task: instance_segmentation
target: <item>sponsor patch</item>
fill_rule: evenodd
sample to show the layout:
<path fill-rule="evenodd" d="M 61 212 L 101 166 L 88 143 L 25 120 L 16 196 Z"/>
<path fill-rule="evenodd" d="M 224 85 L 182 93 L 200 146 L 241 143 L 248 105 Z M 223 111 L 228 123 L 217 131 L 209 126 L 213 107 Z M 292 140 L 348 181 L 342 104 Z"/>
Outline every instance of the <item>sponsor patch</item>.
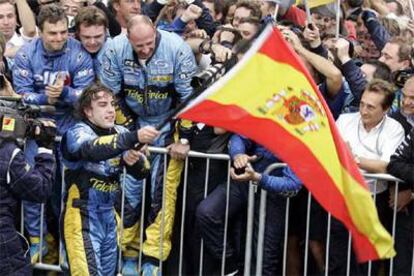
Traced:
<path fill-rule="evenodd" d="M 19 74 L 23 77 L 27 77 L 29 75 L 29 71 L 24 69 L 18 69 Z"/>
<path fill-rule="evenodd" d="M 2 131 L 8 131 L 13 132 L 15 128 L 15 119 L 10 117 L 4 116 L 2 122 Z"/>
<path fill-rule="evenodd" d="M 149 79 L 152 81 L 157 82 L 168 82 L 172 80 L 172 75 L 159 75 L 155 76 L 153 76 Z"/>
<path fill-rule="evenodd" d="M 139 68 L 139 65 L 132 60 L 125 60 L 124 63 L 125 66 L 128 67 L 135 68 Z"/>
<path fill-rule="evenodd" d="M 167 62 L 163 60 L 158 60 L 154 61 L 154 63 L 157 67 L 163 69 L 161 68 L 165 68 L 169 67 L 169 66 L 168 62 Z"/>
<path fill-rule="evenodd" d="M 80 71 L 77 74 L 78 77 L 85 77 L 89 75 L 93 74 L 93 73 L 92 69 L 84 69 Z"/>

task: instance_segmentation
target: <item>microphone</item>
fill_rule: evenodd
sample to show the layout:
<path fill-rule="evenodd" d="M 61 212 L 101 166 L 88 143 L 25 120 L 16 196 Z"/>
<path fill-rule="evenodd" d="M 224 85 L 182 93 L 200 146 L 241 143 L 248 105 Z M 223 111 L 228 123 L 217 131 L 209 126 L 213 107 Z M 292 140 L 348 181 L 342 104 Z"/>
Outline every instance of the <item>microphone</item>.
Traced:
<path fill-rule="evenodd" d="M 55 106 L 49 105 L 29 105 L 31 104 L 25 106 L 27 106 L 27 111 L 32 112 L 37 112 L 44 113 L 53 114 L 57 111 L 56 110 Z"/>
<path fill-rule="evenodd" d="M 22 97 L 20 96 L 0 96 L 0 100 L 2 101 L 6 101 L 17 102 L 21 101 Z"/>

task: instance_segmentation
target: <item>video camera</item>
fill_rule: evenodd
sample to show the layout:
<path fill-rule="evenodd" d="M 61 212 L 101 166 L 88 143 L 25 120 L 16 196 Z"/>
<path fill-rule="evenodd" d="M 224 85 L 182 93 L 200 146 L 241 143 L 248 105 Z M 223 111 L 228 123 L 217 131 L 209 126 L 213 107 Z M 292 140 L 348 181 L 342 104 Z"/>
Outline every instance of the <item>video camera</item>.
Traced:
<path fill-rule="evenodd" d="M 218 63 L 214 64 L 209 66 L 209 67 L 202 71 L 198 73 L 192 78 L 191 85 L 194 88 L 196 88 L 204 86 L 209 86 L 216 81 L 222 76 L 226 73 L 226 69 L 222 63 Z"/>
<path fill-rule="evenodd" d="M 17 141 L 20 144 L 24 143 L 25 139 L 30 138 L 34 138 L 35 134 L 35 130 L 37 126 L 42 127 L 41 119 L 37 118 L 43 113 L 53 114 L 56 109 L 52 106 L 42 106 L 26 104 L 20 98 L 14 97 L 8 97 L 0 96 L 0 139 L 9 139 Z"/>
<path fill-rule="evenodd" d="M 191 86 L 196 89 L 202 87 L 206 88 L 208 87 L 222 77 L 231 68 L 237 63 L 237 58 L 233 58 L 228 61 L 229 62 L 223 63 L 214 63 L 212 64 L 204 70 L 198 73 L 194 76 L 193 77 L 191 82 Z"/>
<path fill-rule="evenodd" d="M 408 68 L 410 69 L 400 70 L 394 73 L 393 77 L 393 81 L 396 86 L 400 88 L 402 88 L 405 84 L 406 81 L 413 76 L 414 76 L 414 68 Z"/>

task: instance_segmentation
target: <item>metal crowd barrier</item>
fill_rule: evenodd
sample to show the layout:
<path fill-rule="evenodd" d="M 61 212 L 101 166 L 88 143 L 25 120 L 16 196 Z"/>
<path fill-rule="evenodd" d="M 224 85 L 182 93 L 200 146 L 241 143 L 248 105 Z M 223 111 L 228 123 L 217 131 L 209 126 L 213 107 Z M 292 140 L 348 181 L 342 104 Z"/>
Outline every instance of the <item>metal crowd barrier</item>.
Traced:
<path fill-rule="evenodd" d="M 226 160 L 228 169 L 226 187 L 227 187 L 225 217 L 224 237 L 223 241 L 224 249 L 222 254 L 221 267 L 221 274 L 224 275 L 226 258 L 226 246 L 228 235 L 229 190 L 230 186 L 230 170 L 231 162 L 228 154 L 207 154 L 198 152 L 190 151 L 188 157 L 205 159 L 206 163 L 206 172 L 209 172 L 211 160 Z M 254 217 L 254 203 L 257 186 L 250 183 L 248 197 L 247 223 L 245 248 L 244 271 L 244 276 L 251 275 L 251 266 Z M 180 214 L 176 214 L 175 223 L 180 223 L 180 243 L 172 245 L 179 247 L 178 275 L 183 275 L 184 230 L 186 204 L 186 200 L 188 165 L 188 158 L 186 158 L 184 167 L 183 190 L 183 198 L 181 214 L 181 219 L 177 222 Z M 262 275 L 263 246 L 266 212 L 266 202 L 267 192 L 261 189 L 261 194 L 258 237 L 257 248 L 257 264 L 255 268 L 255 275 Z M 311 193 L 309 193 L 307 203 L 306 230 L 305 237 L 305 245 L 303 265 L 303 275 L 308 275 L 310 210 L 311 200 Z M 287 253 L 290 198 L 287 198 L 286 205 L 283 245 L 282 275 L 287 275 Z M 165 206 L 165 177 L 167 169 L 167 157 L 168 151 L 164 148 L 149 147 L 151 154 L 162 154 L 164 159 L 164 178 L 162 207 L 161 232 L 163 232 L 165 220 L 164 214 Z M 60 265 L 45 264 L 43 261 L 43 254 L 39 254 L 39 262 L 34 265 L 34 269 L 62 272 Z M 396 187 L 395 200 L 397 199 L 399 179 L 384 174 L 365 174 L 366 179 L 384 180 L 396 182 Z M 139 237 L 141 246 L 144 234 L 144 219 L 146 194 L 144 182 L 143 187 Z M 325 275 L 328 275 L 329 259 L 329 252 L 331 217 L 329 213 L 328 217 L 325 260 Z M 41 208 L 40 248 L 43 248 L 44 238 L 44 225 L 43 227 L 45 206 L 42 203 Z M 199 265 L 199 275 L 203 275 L 203 263 L 204 247 L 203 240 L 201 240 L 200 258 Z M 351 235 L 349 235 L 348 248 L 347 275 L 350 275 Z M 394 204 L 392 230 L 392 236 L 395 236 L 397 212 L 396 206 Z M 285 164 L 272 164 L 267 168 L 265 173 L 269 173 L 274 170 L 285 166 Z M 209 173 L 205 173 L 204 199 L 207 195 L 209 178 Z M 138 271 L 141 271 L 142 261 L 142 250 L 140 250 L 138 262 Z M 121 273 L 121 248 L 119 245 L 119 252 L 118 275 Z M 22 207 L 22 219 L 20 227 L 21 233 L 24 233 L 24 225 L 23 204 Z M 393 275 L 393 259 L 390 259 L 389 275 Z M 64 175 L 62 171 L 62 195 L 65 190 Z M 59 240 L 59 261 L 62 254 L 63 247 Z M 163 265 L 161 260 L 159 264 L 161 274 L 162 276 Z M 369 263 L 368 275 L 371 275 L 371 263 Z M 414 275 L 414 258 L 412 264 L 412 275 Z M 163 255 L 163 248 L 160 246 L 160 255 Z M 122 207 L 124 206 L 124 196 L 123 194 Z M 61 213 L 63 210 L 63 201 L 61 207 Z M 123 218 L 123 211 L 121 214 L 121 221 Z M 162 244 L 162 234 L 160 244 Z M 121 236 L 123 230 L 121 227 Z"/>

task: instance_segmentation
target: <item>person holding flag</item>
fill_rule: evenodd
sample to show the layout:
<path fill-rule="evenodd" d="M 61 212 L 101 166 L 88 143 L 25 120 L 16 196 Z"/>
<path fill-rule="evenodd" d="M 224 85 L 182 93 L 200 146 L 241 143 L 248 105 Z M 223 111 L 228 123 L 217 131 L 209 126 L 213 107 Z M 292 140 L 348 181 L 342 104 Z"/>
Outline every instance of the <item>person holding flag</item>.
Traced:
<path fill-rule="evenodd" d="M 148 170 L 148 162 L 143 152 L 133 149 L 139 144 L 147 144 L 155 140 L 160 133 L 151 126 L 146 126 L 134 131 L 129 131 L 124 127 L 115 124 L 115 108 L 113 92 L 99 84 L 91 84 L 82 94 L 78 102 L 78 113 L 82 120 L 69 129 L 62 138 L 61 149 L 65 168 L 65 181 L 68 185 L 65 192 L 64 204 L 64 210 L 61 218 L 62 236 L 66 252 L 65 261 L 70 274 L 75 275 L 114 275 L 117 267 L 117 257 L 118 229 L 115 209 L 119 214 L 122 207 L 122 190 L 135 188 L 142 197 L 142 185 L 141 179 L 146 177 Z M 127 213 L 134 211 L 127 197 L 125 201 L 125 217 L 128 217 Z"/>

